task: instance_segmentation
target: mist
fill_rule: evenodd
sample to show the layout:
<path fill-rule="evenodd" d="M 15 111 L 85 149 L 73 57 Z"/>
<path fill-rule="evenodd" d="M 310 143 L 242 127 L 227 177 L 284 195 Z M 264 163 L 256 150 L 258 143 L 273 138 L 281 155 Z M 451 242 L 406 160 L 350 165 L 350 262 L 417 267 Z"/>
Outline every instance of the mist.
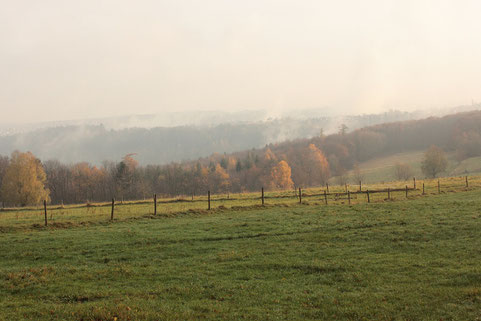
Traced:
<path fill-rule="evenodd" d="M 38 2 L 20 1 L 1 1 L 0 25 L 0 106 L 2 113 L 1 123 L 19 124 L 77 119 L 159 114 L 175 112 L 266 110 L 273 115 L 305 109 L 335 110 L 346 114 L 377 113 L 393 109 L 409 111 L 470 104 L 481 100 L 479 89 L 481 38 L 477 37 L 481 30 L 478 14 L 481 10 L 480 1 L 305 1 L 301 2 L 276 0 L 229 2 L 217 0 L 207 1 L 94 1 L 68 2 L 57 0 Z"/>

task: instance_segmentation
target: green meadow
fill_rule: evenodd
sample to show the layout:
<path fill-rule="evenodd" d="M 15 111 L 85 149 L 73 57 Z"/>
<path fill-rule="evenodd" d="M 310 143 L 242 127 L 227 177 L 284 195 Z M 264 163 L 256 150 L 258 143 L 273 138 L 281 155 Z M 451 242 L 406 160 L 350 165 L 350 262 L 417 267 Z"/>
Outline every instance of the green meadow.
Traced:
<path fill-rule="evenodd" d="M 213 210 L 207 212 L 205 198 L 196 202 L 175 202 L 159 204 L 156 217 L 150 201 L 118 204 L 114 221 L 110 222 L 110 208 L 108 204 L 59 208 L 54 206 L 49 207 L 49 226 L 43 227 L 42 208 L 10 209 L 0 212 L 0 320 L 331 320 L 481 320 L 481 191 L 479 178 L 474 178 L 469 188 L 464 188 L 462 178 L 443 179 L 441 195 L 437 193 L 437 181 L 427 181 L 426 195 L 421 195 L 420 186 L 406 198 L 404 193 L 396 192 L 389 201 L 383 193 L 375 194 L 369 204 L 362 194 L 354 195 L 350 206 L 345 199 L 331 199 L 326 207 L 323 197 L 309 196 L 323 190 L 307 190 L 301 205 L 296 198 L 273 198 L 286 194 L 267 193 L 266 206 L 261 206 L 257 194 L 214 196 Z M 365 187 L 373 190 L 404 183 Z"/>

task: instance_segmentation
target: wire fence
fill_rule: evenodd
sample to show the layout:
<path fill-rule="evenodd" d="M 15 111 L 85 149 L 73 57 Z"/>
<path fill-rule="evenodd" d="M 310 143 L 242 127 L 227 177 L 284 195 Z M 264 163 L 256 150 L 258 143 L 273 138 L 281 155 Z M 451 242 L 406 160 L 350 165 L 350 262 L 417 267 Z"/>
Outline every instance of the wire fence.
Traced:
<path fill-rule="evenodd" d="M 41 207 L 3 209 L 0 214 L 0 232 L 7 231 L 12 228 L 28 226 L 32 227 L 81 225 L 96 222 L 104 222 L 131 219 L 142 217 L 164 217 L 182 213 L 207 213 L 212 210 L 229 208 L 238 209 L 253 207 L 273 206 L 301 204 L 308 205 L 312 204 L 329 206 L 392 201 L 417 197 L 429 194 L 439 194 L 476 189 L 481 187 L 481 177 L 454 177 L 418 182 L 414 179 L 407 185 L 402 186 L 403 182 L 393 182 L 386 184 L 360 185 L 326 186 L 314 188 L 274 191 L 267 192 L 261 187 L 258 193 L 226 194 L 213 194 L 209 191 L 204 195 L 187 197 L 186 195 L 175 198 L 159 198 L 154 194 L 150 200 L 119 202 L 113 199 L 108 203 L 82 204 L 67 206 L 48 206 L 45 201 Z"/>

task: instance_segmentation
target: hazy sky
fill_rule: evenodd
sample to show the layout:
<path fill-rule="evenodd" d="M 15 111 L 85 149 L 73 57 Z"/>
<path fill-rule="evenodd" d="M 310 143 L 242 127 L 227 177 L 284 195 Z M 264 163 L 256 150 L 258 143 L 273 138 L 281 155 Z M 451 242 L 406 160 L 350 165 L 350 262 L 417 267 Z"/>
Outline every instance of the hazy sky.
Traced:
<path fill-rule="evenodd" d="M 388 108 L 406 109 L 453 106 L 481 100 L 481 1 L 338 0 L 334 1 L 306 0 L 244 0 L 240 1 L 218 0 L 137 0 L 85 0 L 79 1 L 57 0 L 0 0 L 0 123 L 71 119 L 145 113 L 160 113 L 166 110 L 225 110 L 262 109 L 279 110 L 327 106 L 348 112 L 376 112 Z"/>

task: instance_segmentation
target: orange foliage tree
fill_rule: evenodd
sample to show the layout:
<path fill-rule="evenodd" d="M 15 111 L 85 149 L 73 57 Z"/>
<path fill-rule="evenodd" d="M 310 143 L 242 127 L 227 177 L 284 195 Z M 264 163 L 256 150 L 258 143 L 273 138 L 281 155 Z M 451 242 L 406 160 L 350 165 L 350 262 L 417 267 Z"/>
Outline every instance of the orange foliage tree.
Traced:
<path fill-rule="evenodd" d="M 294 184 L 291 178 L 291 169 L 287 162 L 282 160 L 276 164 L 278 165 L 273 166 L 271 170 L 270 177 L 270 181 L 268 185 L 270 189 L 286 189 L 293 188 Z"/>

